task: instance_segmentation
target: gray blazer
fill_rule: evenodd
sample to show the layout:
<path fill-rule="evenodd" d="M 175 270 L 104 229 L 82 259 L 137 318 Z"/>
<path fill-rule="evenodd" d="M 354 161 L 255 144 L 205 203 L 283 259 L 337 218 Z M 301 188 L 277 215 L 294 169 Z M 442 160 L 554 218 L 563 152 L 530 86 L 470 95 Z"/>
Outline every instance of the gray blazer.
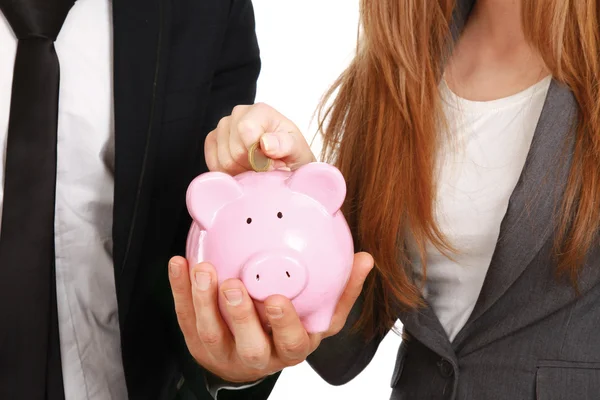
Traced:
<path fill-rule="evenodd" d="M 398 353 L 392 380 L 392 399 L 497 400 L 600 400 L 600 248 L 594 247 L 581 274 L 579 297 L 568 283 L 560 283 L 553 277 L 556 266 L 551 257 L 556 206 L 564 189 L 572 151 L 576 103 L 571 91 L 554 81 L 550 87 L 521 178 L 511 197 L 508 209 L 501 226 L 500 237 L 481 292 L 473 312 L 463 329 L 451 344 L 432 308 L 400 314 L 405 336 Z M 365 368 L 378 348 L 381 338 L 366 344 L 345 328 L 340 334 L 325 340 L 307 361 L 329 383 L 339 385 L 348 382 Z M 460 0 L 453 27 L 455 35 L 460 31 L 474 1 Z M 355 320 L 362 304 L 357 303 L 346 326 Z"/>

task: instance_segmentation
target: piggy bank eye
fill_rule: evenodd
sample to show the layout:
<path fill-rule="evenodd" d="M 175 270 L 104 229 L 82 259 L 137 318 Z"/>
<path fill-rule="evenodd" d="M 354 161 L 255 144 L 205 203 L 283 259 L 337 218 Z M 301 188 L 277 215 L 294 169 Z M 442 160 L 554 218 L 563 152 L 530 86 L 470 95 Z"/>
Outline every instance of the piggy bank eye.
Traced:
<path fill-rule="evenodd" d="M 248 223 L 246 224 L 251 224 L 252 220 L 252 218 L 247 218 L 246 222 Z"/>
<path fill-rule="evenodd" d="M 284 215 L 280 212 L 279 213 L 278 211 L 277 216 L 280 220 L 283 216 Z"/>

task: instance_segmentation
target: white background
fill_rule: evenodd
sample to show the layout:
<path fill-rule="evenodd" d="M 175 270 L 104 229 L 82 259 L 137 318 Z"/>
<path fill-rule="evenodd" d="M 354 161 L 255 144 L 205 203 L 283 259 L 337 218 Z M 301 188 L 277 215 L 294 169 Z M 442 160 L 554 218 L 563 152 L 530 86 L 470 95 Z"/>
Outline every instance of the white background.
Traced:
<path fill-rule="evenodd" d="M 358 0 L 253 0 L 256 18 L 257 31 L 263 64 L 258 86 L 257 101 L 266 103 L 274 107 L 296 123 L 310 143 L 314 138 L 313 152 L 318 156 L 322 142 L 316 134 L 316 120 L 313 115 L 323 94 L 343 70 L 354 54 L 358 27 Z M 373 361 L 357 378 L 342 387 L 333 387 L 324 382 L 306 363 L 284 370 L 273 391 L 270 400 L 288 400 L 355 399 L 388 400 L 390 393 L 390 381 L 400 338 L 391 332 L 382 343 Z"/>

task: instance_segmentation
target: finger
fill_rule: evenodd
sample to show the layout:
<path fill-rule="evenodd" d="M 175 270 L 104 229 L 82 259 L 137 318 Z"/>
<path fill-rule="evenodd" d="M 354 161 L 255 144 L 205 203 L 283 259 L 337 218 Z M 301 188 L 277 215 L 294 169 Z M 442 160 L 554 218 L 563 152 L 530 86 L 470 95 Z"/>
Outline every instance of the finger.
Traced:
<path fill-rule="evenodd" d="M 249 148 L 255 143 L 260 140 L 261 136 L 266 132 L 277 129 L 283 121 L 287 121 L 280 113 L 266 104 L 258 103 L 251 107 L 245 106 L 239 106 L 235 107 L 232 113 L 232 123 L 231 132 L 229 138 L 230 152 L 234 160 L 239 164 L 248 170 L 252 169 L 248 159 Z M 280 161 L 278 164 L 273 166 L 273 169 L 280 167 L 286 167 L 285 163 Z"/>
<path fill-rule="evenodd" d="M 234 131 L 230 132 L 229 139 L 229 151 L 233 160 L 239 165 L 247 170 L 253 169 L 249 162 L 248 158 L 248 154 L 249 150 L 244 144 L 242 140 L 239 135 Z"/>
<path fill-rule="evenodd" d="M 213 266 L 207 263 L 200 263 L 192 269 L 193 284 L 192 282 L 193 294 L 193 301 L 195 312 L 197 334 L 200 341 L 206 350 L 213 358 L 216 362 L 225 362 L 231 358 L 233 347 L 233 339 L 229 330 L 223 320 L 220 313 L 218 304 L 217 289 L 218 284 L 216 271 Z"/>
<path fill-rule="evenodd" d="M 236 105 L 232 110 L 231 115 L 233 120 L 235 121 L 239 121 L 252 107 L 252 105 Z"/>
<path fill-rule="evenodd" d="M 361 293 L 364 282 L 369 273 L 372 269 L 374 265 L 374 261 L 371 255 L 364 252 L 355 254 L 351 275 L 345 289 L 337 305 L 328 334 L 330 336 L 340 331 L 343 327 L 351 309 Z"/>
<path fill-rule="evenodd" d="M 232 121 L 229 138 L 230 153 L 236 162 L 248 170 L 252 169 L 248 159 L 248 152 L 251 145 L 247 146 L 244 143 L 240 135 L 241 130 L 252 137 L 257 135 L 256 142 L 259 136 L 265 129 L 259 121 L 252 119 L 253 113 L 250 118 L 245 118 L 249 111 L 253 108 L 265 109 L 270 111 L 274 111 L 268 106 L 260 103 L 252 106 L 244 105 L 235 106 L 232 112 Z M 256 117 L 259 118 L 258 114 Z"/>
<path fill-rule="evenodd" d="M 278 131 L 266 133 L 260 137 L 260 142 L 261 148 L 267 157 L 280 160 L 284 162 L 286 166 L 293 170 L 301 166 L 316 160 L 307 142 L 301 133 L 297 131 Z"/>
<path fill-rule="evenodd" d="M 274 344 L 277 353 L 280 359 L 288 366 L 295 365 L 301 362 L 308 356 L 310 349 L 310 342 L 309 337 L 292 304 L 288 299 L 282 296 L 276 295 L 268 298 L 265 302 L 265 312 L 271 326 Z"/>
<path fill-rule="evenodd" d="M 226 119 L 222 124 L 222 127 L 217 132 L 217 156 L 220 169 L 225 172 L 231 175 L 236 175 L 247 170 L 247 169 L 239 164 L 234 160 L 229 148 L 230 128 L 230 120 Z"/>
<path fill-rule="evenodd" d="M 230 322 L 235 342 L 237 354 L 243 364 L 251 368 L 262 370 L 268 366 L 271 353 L 270 341 L 263 329 L 255 309 L 253 303 L 241 281 L 232 279 L 223 282 L 219 291 L 221 298 L 225 305 L 225 312 Z"/>
<path fill-rule="evenodd" d="M 188 348 L 192 351 L 202 345 L 199 341 L 196 329 L 196 319 L 191 291 L 188 266 L 186 259 L 182 257 L 173 257 L 169 263 L 169 278 L 175 304 L 175 308 L 177 319 L 186 342 Z"/>
<path fill-rule="evenodd" d="M 261 141 L 261 148 L 267 157 L 282 162 L 273 166 L 276 170 L 286 166 L 293 170 L 300 166 L 316 160 L 306 140 L 295 124 L 271 107 L 262 103 L 258 103 L 250 107 L 244 107 L 233 110 L 236 114 L 233 118 L 230 137 L 230 152 L 235 161 L 246 168 L 250 168 L 247 158 L 248 149 L 257 141 Z"/>
<path fill-rule="evenodd" d="M 220 167 L 218 159 L 217 148 L 218 150 L 217 139 L 217 131 L 213 130 L 206 136 L 204 147 L 205 161 L 209 171 L 217 171 L 224 172 Z"/>
<path fill-rule="evenodd" d="M 298 130 L 294 125 L 281 114 L 273 108 L 263 103 L 257 103 L 246 110 L 245 114 L 234 122 L 231 130 L 233 135 L 239 137 L 245 149 L 249 149 L 253 144 L 257 142 L 264 133 L 278 130 L 282 127 L 287 130 Z"/>

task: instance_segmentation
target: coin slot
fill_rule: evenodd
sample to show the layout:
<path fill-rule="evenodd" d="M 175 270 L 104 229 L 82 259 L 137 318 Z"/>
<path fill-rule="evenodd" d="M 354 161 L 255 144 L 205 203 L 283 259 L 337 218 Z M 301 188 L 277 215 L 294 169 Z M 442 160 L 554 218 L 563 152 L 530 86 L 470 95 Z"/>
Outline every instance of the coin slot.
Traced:
<path fill-rule="evenodd" d="M 280 220 L 283 216 L 284 215 L 280 212 L 279 213 L 278 211 L 277 216 Z"/>
<path fill-rule="evenodd" d="M 256 276 L 256 280 L 259 281 L 260 280 L 260 276 L 258 273 Z"/>
<path fill-rule="evenodd" d="M 289 279 L 291 277 L 288 271 L 286 271 L 286 274 Z"/>
<path fill-rule="evenodd" d="M 251 224 L 252 220 L 252 218 L 247 218 L 246 222 L 248 223 L 246 224 Z"/>

